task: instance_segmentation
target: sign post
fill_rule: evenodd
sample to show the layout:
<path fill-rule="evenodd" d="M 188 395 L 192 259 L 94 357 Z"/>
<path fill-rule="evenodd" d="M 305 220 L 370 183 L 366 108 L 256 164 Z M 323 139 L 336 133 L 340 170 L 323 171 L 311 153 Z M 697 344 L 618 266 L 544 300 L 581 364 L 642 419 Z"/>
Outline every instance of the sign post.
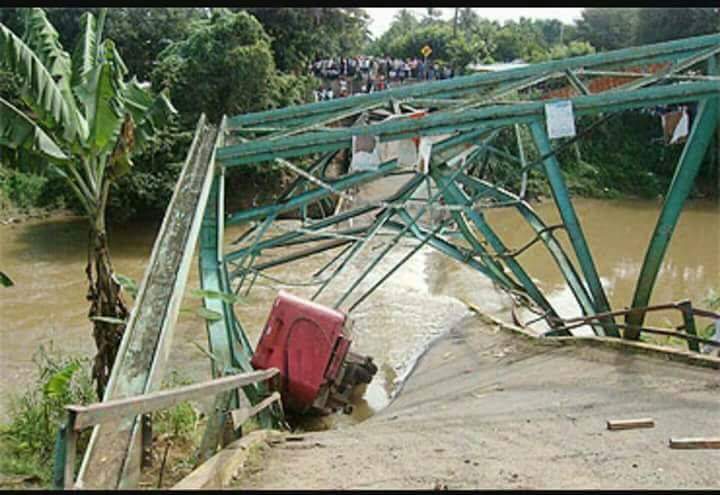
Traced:
<path fill-rule="evenodd" d="M 421 53 L 424 57 L 424 62 L 426 65 L 427 61 L 427 57 L 432 53 L 432 49 L 429 45 L 425 45 L 420 49 Z"/>

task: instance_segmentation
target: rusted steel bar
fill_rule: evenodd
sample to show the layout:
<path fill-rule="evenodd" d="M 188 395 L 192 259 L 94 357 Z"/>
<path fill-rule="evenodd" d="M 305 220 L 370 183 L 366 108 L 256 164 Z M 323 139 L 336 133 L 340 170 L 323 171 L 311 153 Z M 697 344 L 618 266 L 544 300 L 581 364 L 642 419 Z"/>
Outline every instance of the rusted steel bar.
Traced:
<path fill-rule="evenodd" d="M 603 313 L 599 313 L 593 316 L 586 316 L 563 319 L 564 323 L 572 323 L 580 321 L 586 321 L 595 318 L 609 316 L 620 316 L 628 314 L 634 310 L 630 309 L 623 309 L 621 310 L 616 310 Z M 681 302 L 675 302 L 673 303 L 668 303 L 646 306 L 638 309 L 648 312 L 672 309 L 676 309 L 681 310 Z M 693 307 L 691 310 L 694 315 L 716 319 L 720 318 L 720 313 L 714 312 Z"/>
<path fill-rule="evenodd" d="M 691 301 L 687 300 L 679 303 L 680 310 L 682 314 L 683 320 L 683 325 L 685 332 L 691 335 L 697 336 L 697 333 L 693 316 Z M 688 340 L 688 345 L 690 349 L 696 352 L 700 351 L 699 345 L 696 341 Z"/>
<path fill-rule="evenodd" d="M 638 327 L 622 323 L 615 323 L 618 328 L 635 330 L 639 333 L 644 332 L 654 334 L 665 335 L 699 343 L 703 343 L 711 346 L 720 347 L 720 342 L 718 342 L 689 334 L 665 329 L 644 326 Z M 579 323 L 569 326 L 563 327 L 563 330 L 568 330 L 568 331 L 586 324 L 587 323 Z"/>

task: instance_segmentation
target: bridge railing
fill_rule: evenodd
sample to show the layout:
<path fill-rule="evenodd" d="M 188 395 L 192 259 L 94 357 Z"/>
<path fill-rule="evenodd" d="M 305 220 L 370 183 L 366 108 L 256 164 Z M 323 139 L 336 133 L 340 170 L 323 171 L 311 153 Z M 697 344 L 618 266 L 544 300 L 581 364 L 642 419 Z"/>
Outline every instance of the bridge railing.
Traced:
<path fill-rule="evenodd" d="M 59 428 L 55 449 L 55 461 L 53 477 L 53 485 L 55 489 L 66 489 L 83 488 L 75 485 L 75 476 L 74 471 L 77 452 L 77 441 L 79 433 L 86 428 L 112 421 L 128 419 L 175 406 L 182 402 L 219 394 L 269 380 L 276 376 L 279 372 L 275 367 L 270 369 L 232 375 L 189 385 L 135 396 L 96 403 L 87 406 L 75 405 L 66 405 L 67 421 Z M 233 428 L 237 430 L 247 420 L 273 404 L 280 401 L 279 392 L 274 392 L 253 407 L 244 407 L 231 411 L 220 411 L 232 418 Z M 143 445 L 150 439 L 143 439 Z"/>
<path fill-rule="evenodd" d="M 601 313 L 593 315 L 566 319 L 562 319 L 562 332 L 568 332 L 573 329 L 586 325 L 605 317 L 625 316 L 626 323 L 616 323 L 616 326 L 625 331 L 629 330 L 644 333 L 678 338 L 686 341 L 689 349 L 696 352 L 700 352 L 700 344 L 710 347 L 720 348 L 720 341 L 706 338 L 698 334 L 695 317 L 708 318 L 716 322 L 720 322 L 720 314 L 715 312 L 693 307 L 691 301 L 684 300 L 677 302 L 653 305 L 640 308 L 631 308 Z M 642 325 L 635 325 L 629 322 L 633 315 L 640 312 L 645 313 L 663 311 L 676 310 L 682 314 L 683 323 L 673 330 Z M 544 334 L 548 336 L 559 335 L 558 330 L 552 330 Z M 719 337 L 716 332 L 715 339 Z"/>

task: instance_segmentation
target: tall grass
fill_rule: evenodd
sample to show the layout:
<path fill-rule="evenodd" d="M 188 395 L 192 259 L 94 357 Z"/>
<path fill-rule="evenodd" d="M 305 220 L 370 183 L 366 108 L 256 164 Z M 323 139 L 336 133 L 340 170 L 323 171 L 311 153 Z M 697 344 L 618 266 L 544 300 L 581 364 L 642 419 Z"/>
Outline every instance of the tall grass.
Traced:
<path fill-rule="evenodd" d="M 50 343 L 49 347 L 41 346 L 33 356 L 37 376 L 34 383 L 21 392 L 11 396 L 10 415 L 10 423 L 0 426 L 0 473 L 25 477 L 46 484 L 50 482 L 52 476 L 53 452 L 58 426 L 66 419 L 64 406 L 71 404 L 88 404 L 97 400 L 92 380 L 90 359 L 66 355 L 60 352 Z M 78 442 L 80 451 L 84 450 L 89 438 L 89 430 L 81 435 Z"/>

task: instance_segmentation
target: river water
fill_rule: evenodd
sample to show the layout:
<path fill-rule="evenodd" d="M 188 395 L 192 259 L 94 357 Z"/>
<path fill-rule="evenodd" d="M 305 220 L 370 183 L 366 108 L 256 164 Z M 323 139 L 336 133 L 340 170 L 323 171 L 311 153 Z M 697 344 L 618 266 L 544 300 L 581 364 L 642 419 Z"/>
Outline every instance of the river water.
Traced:
<path fill-rule="evenodd" d="M 23 389 L 33 378 L 32 357 L 38 346 L 52 341 L 58 349 L 92 356 L 94 349 L 85 298 L 86 227 L 83 219 L 63 218 L 0 226 L 0 267 L 16 281 L 14 288 L 0 290 L 0 359 L 1 387 L 0 419 L 6 418 L 9 394 Z M 437 338 L 468 314 L 462 299 L 477 304 L 491 314 L 510 321 L 510 300 L 478 272 L 425 247 L 350 315 L 355 319 L 353 351 L 373 356 L 380 370 L 350 418 L 330 418 L 340 426 L 361 420 L 388 403 L 398 384 L 411 370 L 418 356 Z M 658 201 L 577 199 L 574 203 L 613 308 L 629 306 L 645 250 L 660 208 Z M 660 271 L 651 304 L 690 298 L 697 306 L 713 289 L 720 290 L 720 203 L 702 200 L 687 203 Z M 209 379 L 209 362 L 197 345 L 208 346 L 203 320 L 186 310 L 180 315 L 167 368 L 194 380 Z M 159 222 L 112 227 L 109 234 L 112 256 L 117 272 L 141 281 Z M 580 314 L 550 255 L 539 242 L 520 256 L 519 260 L 563 317 Z M 279 284 L 259 278 L 248 298 L 236 310 L 252 342 L 258 339 Z M 520 247 L 534 235 L 515 210 L 489 210 L 485 216 L 510 249 Z M 291 264 L 270 269 L 266 274 L 285 282 L 306 283 L 311 274 L 326 263 L 337 251 L 331 251 Z M 319 297 L 321 303 L 332 304 L 377 251 L 377 243 L 368 247 Z M 411 243 L 398 245 L 354 294 L 358 296 L 410 249 Z M 557 222 L 559 217 L 552 203 L 535 206 L 548 225 Z M 651 317 L 647 323 L 665 327 L 681 323 L 668 314 Z M 311 295 L 316 287 L 284 287 L 303 298 Z M 242 226 L 226 230 L 226 248 L 243 230 Z M 182 308 L 197 308 L 200 302 L 187 291 Z M 197 270 L 192 268 L 188 289 L 200 287 Z M 290 227 L 289 220 L 274 227 L 277 233 Z M 567 237 L 559 231 L 558 237 L 567 248 Z M 389 238 L 379 236 L 378 244 Z M 272 256 L 283 254 L 278 249 Z"/>

